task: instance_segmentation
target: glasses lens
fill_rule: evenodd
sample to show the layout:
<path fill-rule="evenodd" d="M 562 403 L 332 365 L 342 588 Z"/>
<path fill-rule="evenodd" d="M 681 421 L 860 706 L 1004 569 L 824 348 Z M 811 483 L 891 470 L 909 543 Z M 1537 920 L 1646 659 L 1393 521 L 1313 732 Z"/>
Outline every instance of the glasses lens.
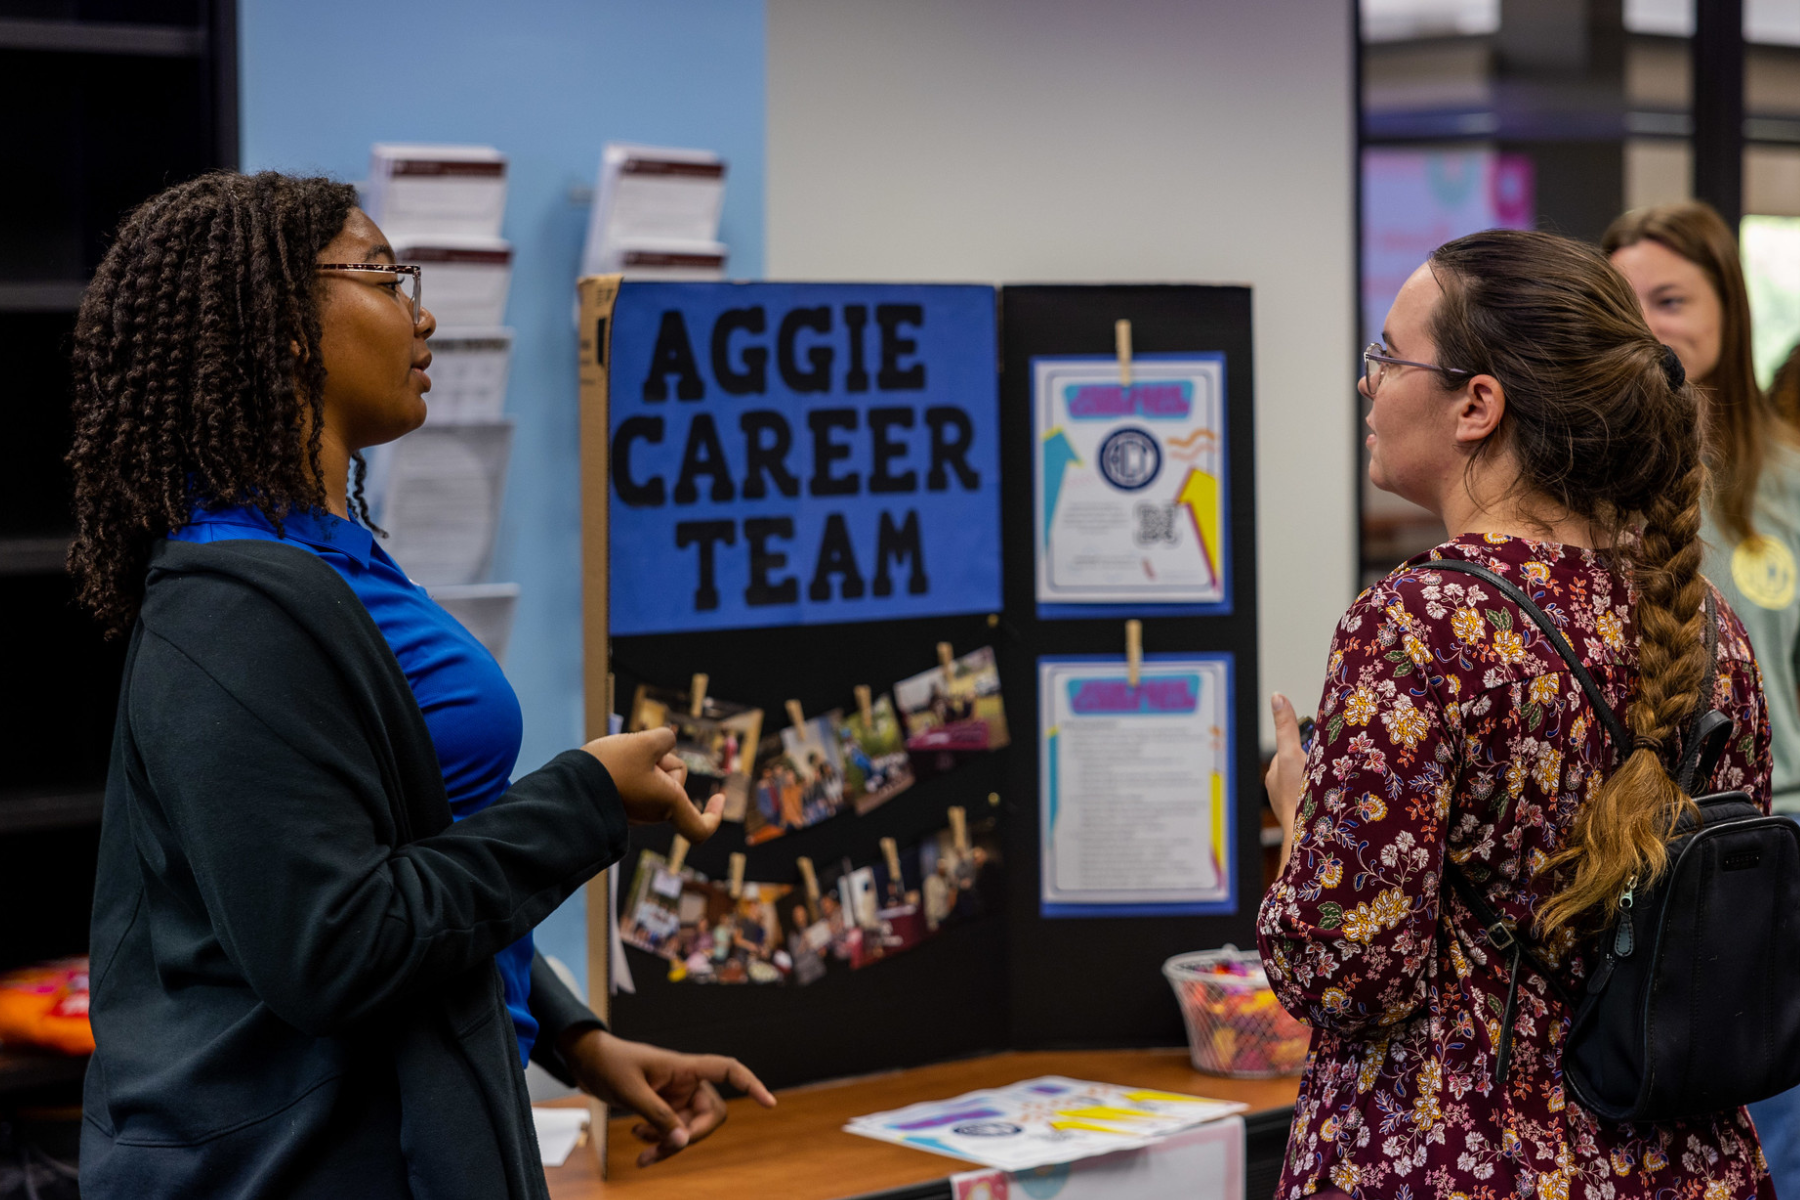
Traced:
<path fill-rule="evenodd" d="M 1369 395 L 1373 396 L 1381 378 L 1382 372 L 1382 365 L 1373 355 L 1378 352 L 1377 344 L 1372 344 L 1365 350 L 1364 359 L 1365 378 Z"/>
<path fill-rule="evenodd" d="M 402 275 L 402 290 L 407 296 L 410 301 L 414 323 L 418 322 L 421 312 L 421 284 L 422 272 L 415 271 Z"/>

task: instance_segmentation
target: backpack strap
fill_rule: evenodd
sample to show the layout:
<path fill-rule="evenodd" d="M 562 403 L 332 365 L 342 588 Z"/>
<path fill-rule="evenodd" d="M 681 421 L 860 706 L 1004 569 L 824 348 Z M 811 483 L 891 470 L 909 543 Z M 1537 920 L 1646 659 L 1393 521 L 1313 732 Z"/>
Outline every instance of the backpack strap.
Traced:
<path fill-rule="evenodd" d="M 1421 564 L 1419 569 L 1461 572 L 1481 578 L 1514 603 L 1540 628 L 1551 646 L 1564 661 L 1593 706 L 1612 740 L 1616 757 L 1623 757 L 1635 741 L 1617 714 L 1606 701 L 1598 686 L 1561 633 L 1547 615 L 1516 585 L 1483 566 L 1466 560 L 1445 558 Z"/>

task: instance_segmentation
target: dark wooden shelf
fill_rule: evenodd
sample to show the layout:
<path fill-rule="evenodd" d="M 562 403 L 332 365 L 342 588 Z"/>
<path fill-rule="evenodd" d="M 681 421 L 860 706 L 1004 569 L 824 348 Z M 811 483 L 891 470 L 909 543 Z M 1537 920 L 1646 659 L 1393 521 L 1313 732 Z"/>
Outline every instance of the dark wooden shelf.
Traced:
<path fill-rule="evenodd" d="M 0 1045 L 0 1098 L 40 1088 L 80 1084 L 88 1062 L 87 1056 L 71 1056 L 34 1048 Z"/>
<path fill-rule="evenodd" d="M 0 793 L 0 835 L 89 826 L 99 823 L 105 794 L 98 786 L 79 789 L 47 789 Z"/>
<path fill-rule="evenodd" d="M 16 18 L 0 18 L 0 49 L 154 57 L 198 57 L 207 53 L 207 31 L 203 28 L 140 23 L 114 23 Z"/>
<path fill-rule="evenodd" d="M 56 574 L 63 571 L 71 539 L 66 535 L 0 535 L 0 577 L 8 576 L 42 574 Z"/>

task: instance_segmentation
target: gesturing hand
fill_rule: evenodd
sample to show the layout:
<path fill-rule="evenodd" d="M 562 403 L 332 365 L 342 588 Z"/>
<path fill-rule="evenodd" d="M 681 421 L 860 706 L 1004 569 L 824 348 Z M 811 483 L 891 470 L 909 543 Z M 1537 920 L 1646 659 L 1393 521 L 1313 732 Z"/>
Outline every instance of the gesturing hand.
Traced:
<path fill-rule="evenodd" d="M 694 844 L 702 843 L 715 832 L 721 823 L 725 798 L 721 793 L 711 797 L 702 813 L 685 792 L 686 767 L 672 752 L 675 742 L 674 732 L 666 727 L 640 732 L 614 735 L 589 742 L 583 748 L 606 767 L 622 799 L 628 819 L 633 824 L 672 823 L 678 833 Z"/>
<path fill-rule="evenodd" d="M 755 1075 L 735 1059 L 714 1055 L 687 1055 L 615 1037 L 604 1030 L 588 1028 L 561 1049 L 583 1089 L 611 1105 L 629 1109 L 644 1118 L 632 1131 L 646 1146 L 636 1161 L 640 1168 L 667 1157 L 706 1137 L 727 1118 L 727 1108 L 715 1085 L 722 1082 L 744 1091 L 765 1108 L 775 1107 L 776 1099 Z"/>
<path fill-rule="evenodd" d="M 1284 870 L 1292 851 L 1295 835 L 1295 819 L 1304 790 L 1306 754 L 1302 747 L 1297 717 L 1293 706 L 1283 694 L 1272 695 L 1271 706 L 1276 738 L 1276 752 L 1265 777 L 1265 785 L 1272 808 L 1283 829 L 1283 839 L 1278 870 Z"/>

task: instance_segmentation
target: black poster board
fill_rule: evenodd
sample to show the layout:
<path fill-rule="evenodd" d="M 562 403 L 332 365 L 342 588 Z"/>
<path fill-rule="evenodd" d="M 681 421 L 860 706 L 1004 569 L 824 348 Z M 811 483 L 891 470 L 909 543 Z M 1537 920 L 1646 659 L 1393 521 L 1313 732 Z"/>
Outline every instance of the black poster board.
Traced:
<path fill-rule="evenodd" d="M 709 675 L 709 695 L 762 707 L 766 732 L 785 726 L 784 703 L 796 698 L 809 715 L 851 705 L 856 684 L 877 690 L 935 665 L 937 642 L 950 642 L 958 656 L 988 644 L 997 654 L 1013 745 L 971 758 L 951 773 L 926 779 L 868 816 L 844 815 L 746 849 L 742 825 L 729 825 L 686 860 L 713 879 L 725 879 L 731 853 L 746 852 L 750 881 L 797 882 L 796 857 L 809 856 L 822 872 L 843 856 L 870 863 L 883 836 L 906 846 L 945 827 L 950 806 L 962 806 L 975 826 L 997 817 L 1003 850 L 998 893 L 986 916 L 947 929 L 918 947 L 855 972 L 838 965 L 811 987 L 669 983 L 666 961 L 627 949 L 637 991 L 612 997 L 611 1018 L 619 1034 L 679 1049 L 734 1054 L 776 1087 L 1014 1048 L 1179 1045 L 1184 1039 L 1179 1012 L 1159 965 L 1171 954 L 1233 942 L 1250 946 L 1259 889 L 1255 527 L 1250 291 L 1240 287 L 1160 286 L 1030 287 L 1002 291 L 999 348 L 1004 608 L 998 613 L 880 622 L 616 637 L 611 643 L 617 707 L 624 711 L 639 684 L 683 687 L 695 672 Z M 1145 651 L 1231 650 L 1235 655 L 1237 913 L 1210 917 L 1042 920 L 1038 914 L 1038 799 L 1036 660 L 1047 653 L 1124 653 L 1122 619 L 1038 621 L 1034 599 L 1029 358 L 1036 354 L 1112 353 L 1115 320 L 1131 320 L 1136 351 L 1222 351 L 1226 356 L 1233 612 L 1226 616 L 1144 618 Z M 619 884 L 628 888 L 640 848 L 668 851 L 669 831 L 637 829 Z"/>

